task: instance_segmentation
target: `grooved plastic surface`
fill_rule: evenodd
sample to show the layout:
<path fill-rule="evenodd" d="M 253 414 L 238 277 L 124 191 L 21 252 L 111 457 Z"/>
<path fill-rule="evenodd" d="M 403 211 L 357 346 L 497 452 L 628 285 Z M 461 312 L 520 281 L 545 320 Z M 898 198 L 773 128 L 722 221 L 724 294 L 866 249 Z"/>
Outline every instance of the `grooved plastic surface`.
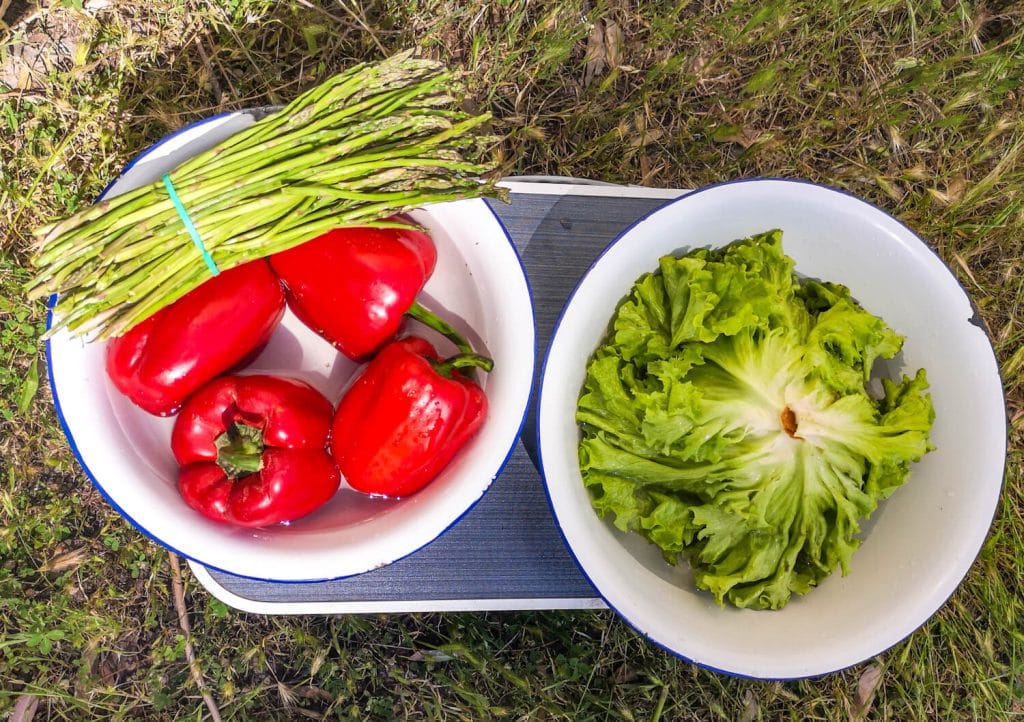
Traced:
<path fill-rule="evenodd" d="M 275 603 L 288 612 L 304 612 L 303 603 L 318 611 L 329 611 L 333 603 L 340 612 L 355 603 L 366 611 L 378 602 L 383 609 L 429 609 L 434 601 L 438 609 L 508 609 L 510 600 L 523 600 L 523 608 L 601 606 L 594 589 L 578 569 L 555 524 L 536 463 L 535 410 L 536 391 L 548 341 L 565 302 L 582 275 L 612 240 L 635 221 L 665 203 L 666 198 L 512 193 L 512 202 L 488 201 L 510 235 L 524 263 L 534 301 L 538 336 L 534 392 L 522 433 L 504 470 L 477 504 L 460 521 L 423 549 L 394 563 L 354 577 L 314 583 L 268 583 L 195 567 L 200 580 L 216 595 L 231 598 L 232 604 L 272 611 Z"/>

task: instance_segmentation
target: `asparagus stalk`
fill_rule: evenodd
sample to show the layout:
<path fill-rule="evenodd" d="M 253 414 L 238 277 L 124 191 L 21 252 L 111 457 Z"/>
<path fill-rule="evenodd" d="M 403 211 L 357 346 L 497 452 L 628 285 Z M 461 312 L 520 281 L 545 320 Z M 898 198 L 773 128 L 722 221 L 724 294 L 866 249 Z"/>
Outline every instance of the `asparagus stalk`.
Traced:
<path fill-rule="evenodd" d="M 332 228 L 357 225 L 395 226 L 394 215 L 434 202 L 499 194 L 487 175 L 494 169 L 486 154 L 494 140 L 477 132 L 490 115 L 470 115 L 455 108 L 461 90 L 457 78 L 438 63 L 403 53 L 378 63 L 355 65 L 294 99 L 284 109 L 257 122 L 217 146 L 182 163 L 171 174 L 176 191 L 220 271 L 290 248 Z M 102 202 L 35 230 L 34 276 L 25 289 L 31 299 L 57 294 L 52 333 L 62 328 L 98 339 L 119 335 L 207 280 L 210 275 L 161 181 Z"/>

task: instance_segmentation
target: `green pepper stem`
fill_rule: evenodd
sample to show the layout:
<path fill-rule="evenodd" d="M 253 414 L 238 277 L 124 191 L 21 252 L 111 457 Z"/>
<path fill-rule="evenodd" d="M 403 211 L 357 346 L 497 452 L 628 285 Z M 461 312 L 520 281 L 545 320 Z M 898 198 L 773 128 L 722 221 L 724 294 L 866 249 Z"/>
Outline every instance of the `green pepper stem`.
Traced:
<path fill-rule="evenodd" d="M 229 476 L 233 478 L 246 474 L 259 472 L 262 468 L 262 455 L 256 454 L 236 453 L 224 450 L 221 450 L 218 454 L 217 463 L 225 472 Z"/>
<path fill-rule="evenodd" d="M 468 352 L 470 353 L 462 353 L 451 357 L 443 361 L 432 363 L 433 368 L 439 373 L 447 378 L 451 378 L 455 369 L 470 368 L 478 368 L 489 373 L 493 368 L 493 360 L 489 358 L 476 353 Z"/>
<path fill-rule="evenodd" d="M 443 335 L 455 344 L 458 349 L 465 354 L 473 354 L 472 348 L 465 338 L 448 323 L 415 301 L 405 314 Z"/>
<path fill-rule="evenodd" d="M 248 474 L 259 472 L 263 466 L 262 455 L 264 446 L 261 429 L 239 422 L 235 422 L 215 440 L 218 454 L 216 462 L 229 478 L 235 479 Z"/>

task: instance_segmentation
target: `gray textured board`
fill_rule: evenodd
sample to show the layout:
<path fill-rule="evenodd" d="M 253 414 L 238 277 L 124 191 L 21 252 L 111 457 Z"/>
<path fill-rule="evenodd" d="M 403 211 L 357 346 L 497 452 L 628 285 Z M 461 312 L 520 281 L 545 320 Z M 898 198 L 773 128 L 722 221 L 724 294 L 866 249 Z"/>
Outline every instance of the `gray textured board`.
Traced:
<path fill-rule="evenodd" d="M 354 577 L 315 583 L 267 583 L 207 569 L 213 581 L 238 598 L 264 603 L 398 602 L 412 600 L 480 600 L 480 608 L 487 608 L 486 599 L 537 599 L 541 608 L 544 600 L 591 599 L 598 596 L 573 561 L 555 525 L 536 464 L 535 409 L 532 401 L 521 437 L 503 471 L 475 507 L 443 535 L 419 551 L 390 565 Z M 535 391 L 547 344 L 566 298 L 594 259 L 629 224 L 667 201 L 657 198 L 522 194 L 514 193 L 510 204 L 489 201 L 513 240 L 523 260 L 534 299 L 537 333 L 537 367 L 535 371 Z"/>

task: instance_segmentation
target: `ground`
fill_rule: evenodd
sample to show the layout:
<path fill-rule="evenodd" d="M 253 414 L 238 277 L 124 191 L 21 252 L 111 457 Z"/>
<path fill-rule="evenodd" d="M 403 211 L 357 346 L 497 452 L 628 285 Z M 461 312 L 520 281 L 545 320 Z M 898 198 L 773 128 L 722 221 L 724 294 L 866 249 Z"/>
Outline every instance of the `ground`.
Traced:
<path fill-rule="evenodd" d="M 1024 634 L 1021 629 L 1024 534 L 1022 459 L 1024 343 L 1024 95 L 1024 7 L 1018 2 L 937 0 L 670 2 L 647 0 L 439 0 L 350 2 L 346 0 L 153 0 L 138 3 L 109 0 L 0 1 L 0 579 L 0 712 L 16 719 L 198 719 L 215 713 L 224 719 L 741 719 L 1008 719 L 1024 717 Z M 932 245 L 972 296 L 990 333 L 1004 381 L 1010 442 L 1004 492 L 987 542 L 960 589 L 926 625 L 892 649 L 847 671 L 812 680 L 773 682 L 729 678 L 682 662 L 643 641 L 608 611 L 271 618 L 235 612 L 211 597 L 183 569 L 180 588 L 169 554 L 139 535 L 109 508 L 77 467 L 55 420 L 40 347 L 45 310 L 22 295 L 32 228 L 91 201 L 132 155 L 173 129 L 220 110 L 284 101 L 357 59 L 375 59 L 408 46 L 465 70 L 473 106 L 494 112 L 505 174 L 558 174 L 667 187 L 694 187 L 723 179 L 765 175 L 806 178 L 846 189 L 897 215 Z"/>

